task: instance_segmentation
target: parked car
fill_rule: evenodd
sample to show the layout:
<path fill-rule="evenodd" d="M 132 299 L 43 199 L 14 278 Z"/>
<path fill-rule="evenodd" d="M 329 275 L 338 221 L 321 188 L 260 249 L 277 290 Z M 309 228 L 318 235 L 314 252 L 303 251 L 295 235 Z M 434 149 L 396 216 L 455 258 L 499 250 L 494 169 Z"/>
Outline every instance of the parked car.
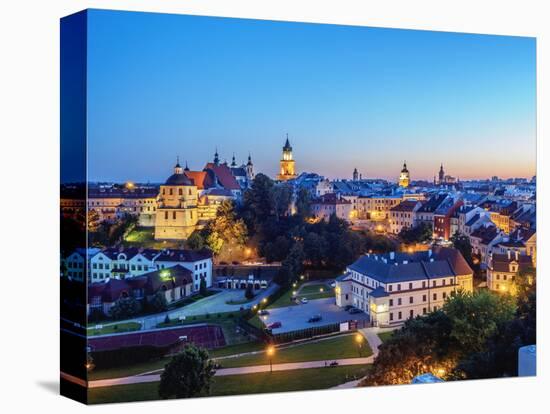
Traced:
<path fill-rule="evenodd" d="M 264 309 L 263 309 L 259 311 L 259 315 L 261 316 L 265 316 L 270 314 L 268 310 Z"/>
<path fill-rule="evenodd" d="M 320 313 L 309 318 L 308 321 L 310 323 L 318 322 L 322 320 L 322 315 L 321 317 Z"/>
<path fill-rule="evenodd" d="M 300 299 L 302 300 L 300 300 L 302 304 L 306 304 L 308 303 L 308 299 L 304 297 L 302 298 Z"/>
<path fill-rule="evenodd" d="M 282 327 L 282 323 L 279 321 L 277 321 L 272 323 L 267 326 L 268 329 L 273 329 L 280 328 Z"/>
<path fill-rule="evenodd" d="M 345 311 L 348 312 L 349 312 L 349 310 L 353 308 L 353 305 L 346 305 L 344 308 Z"/>
<path fill-rule="evenodd" d="M 348 313 L 351 314 L 355 314 L 362 313 L 363 311 L 357 308 L 353 307 L 350 309 L 349 309 Z"/>
<path fill-rule="evenodd" d="M 331 284 L 330 282 L 330 286 L 333 288 L 337 287 L 336 286 L 336 282 L 332 282 Z"/>
<path fill-rule="evenodd" d="M 340 364 L 336 361 L 332 361 L 329 365 L 331 367 L 335 367 L 339 365 Z"/>

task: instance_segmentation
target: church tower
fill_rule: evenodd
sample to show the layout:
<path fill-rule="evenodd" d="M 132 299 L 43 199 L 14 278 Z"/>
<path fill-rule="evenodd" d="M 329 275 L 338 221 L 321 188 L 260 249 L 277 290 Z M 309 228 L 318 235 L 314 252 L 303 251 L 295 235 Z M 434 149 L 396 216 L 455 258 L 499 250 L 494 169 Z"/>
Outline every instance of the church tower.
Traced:
<path fill-rule="evenodd" d="M 219 156 L 217 148 L 216 149 L 214 157 L 214 161 L 213 161 L 215 165 L 219 165 Z"/>
<path fill-rule="evenodd" d="M 442 163 L 439 172 L 439 184 L 443 184 L 445 180 L 445 175 L 443 167 Z"/>
<path fill-rule="evenodd" d="M 357 169 L 358 168 L 354 168 L 353 175 L 353 181 L 358 181 L 359 175 Z"/>
<path fill-rule="evenodd" d="M 277 180 L 284 181 L 290 180 L 296 178 L 295 167 L 295 162 L 292 155 L 292 148 L 289 142 L 288 135 L 287 133 L 286 141 L 285 146 L 284 144 L 282 158 L 280 161 L 280 172 L 277 176 Z"/>
<path fill-rule="evenodd" d="M 252 164 L 252 162 L 250 153 L 249 152 L 248 161 L 246 167 L 247 178 L 250 183 L 254 178 L 253 162 Z"/>
<path fill-rule="evenodd" d="M 399 186 L 405 188 L 409 187 L 410 181 L 410 176 L 409 172 L 407 168 L 406 161 L 405 161 L 403 165 L 403 169 L 401 171 L 399 179 Z"/>

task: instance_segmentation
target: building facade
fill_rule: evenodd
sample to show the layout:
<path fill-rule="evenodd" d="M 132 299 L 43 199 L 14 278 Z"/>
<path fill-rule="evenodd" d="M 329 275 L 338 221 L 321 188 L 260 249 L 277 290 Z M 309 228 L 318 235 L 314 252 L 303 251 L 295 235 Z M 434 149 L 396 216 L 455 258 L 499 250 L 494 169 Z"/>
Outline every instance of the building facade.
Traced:
<path fill-rule="evenodd" d="M 402 324 L 409 318 L 425 314 L 440 308 L 456 290 L 473 291 L 473 271 L 457 249 L 439 247 L 425 252 L 407 253 L 392 253 L 381 255 L 370 254 L 363 256 L 347 268 L 345 276 L 337 281 L 336 292 L 336 303 L 342 306 L 350 304 L 370 315 L 370 322 L 376 326 L 393 326 Z"/>

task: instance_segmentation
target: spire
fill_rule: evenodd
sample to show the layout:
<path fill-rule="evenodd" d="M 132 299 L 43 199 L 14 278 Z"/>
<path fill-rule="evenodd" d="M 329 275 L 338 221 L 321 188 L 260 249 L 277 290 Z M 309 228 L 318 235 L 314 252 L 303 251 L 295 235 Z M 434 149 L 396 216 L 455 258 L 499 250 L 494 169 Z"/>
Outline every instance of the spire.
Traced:
<path fill-rule="evenodd" d="M 292 151 L 292 148 L 289 141 L 288 133 L 286 133 L 286 140 L 285 144 L 283 148 L 283 151 Z"/>
<path fill-rule="evenodd" d="M 236 167 L 237 165 L 235 159 L 235 153 L 233 153 L 231 167 Z"/>
<path fill-rule="evenodd" d="M 252 165 L 251 155 L 249 151 L 247 166 L 248 165 Z"/>
<path fill-rule="evenodd" d="M 179 156 L 177 156 L 177 162 L 174 168 L 174 173 L 177 174 L 182 174 L 183 172 L 183 171 L 180 165 L 179 160 Z"/>
<path fill-rule="evenodd" d="M 189 171 L 189 169 L 187 161 L 186 160 L 185 165 L 184 171 Z"/>
<path fill-rule="evenodd" d="M 219 165 L 219 156 L 217 146 L 216 148 L 214 158 L 214 163 L 215 165 Z"/>

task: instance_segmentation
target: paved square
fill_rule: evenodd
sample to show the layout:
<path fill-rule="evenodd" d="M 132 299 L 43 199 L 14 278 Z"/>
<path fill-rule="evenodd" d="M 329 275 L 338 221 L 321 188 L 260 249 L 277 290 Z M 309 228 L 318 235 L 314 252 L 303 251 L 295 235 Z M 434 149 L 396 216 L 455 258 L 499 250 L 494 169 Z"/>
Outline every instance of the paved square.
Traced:
<path fill-rule="evenodd" d="M 269 309 L 270 314 L 262 318 L 265 324 L 267 325 L 273 322 L 278 321 L 282 323 L 282 327 L 273 329 L 274 334 L 284 333 L 314 327 L 323 326 L 353 320 L 369 320 L 369 316 L 364 313 L 350 314 L 335 304 L 335 298 L 323 298 L 325 299 L 310 300 L 307 304 L 303 304 L 279 308 Z M 318 314 L 322 315 L 322 320 L 318 322 L 309 323 L 307 319 Z"/>

